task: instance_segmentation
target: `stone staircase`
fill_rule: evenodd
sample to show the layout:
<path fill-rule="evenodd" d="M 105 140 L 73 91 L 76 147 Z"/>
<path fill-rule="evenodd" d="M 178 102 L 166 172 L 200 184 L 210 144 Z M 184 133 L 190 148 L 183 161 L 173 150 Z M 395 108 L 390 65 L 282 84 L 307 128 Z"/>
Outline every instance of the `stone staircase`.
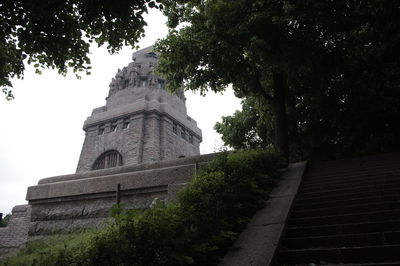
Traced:
<path fill-rule="evenodd" d="M 298 193 L 285 230 L 277 256 L 277 261 L 281 265 L 400 265 L 400 153 L 392 153 L 383 155 L 333 161 L 314 164 L 309 165 Z"/>

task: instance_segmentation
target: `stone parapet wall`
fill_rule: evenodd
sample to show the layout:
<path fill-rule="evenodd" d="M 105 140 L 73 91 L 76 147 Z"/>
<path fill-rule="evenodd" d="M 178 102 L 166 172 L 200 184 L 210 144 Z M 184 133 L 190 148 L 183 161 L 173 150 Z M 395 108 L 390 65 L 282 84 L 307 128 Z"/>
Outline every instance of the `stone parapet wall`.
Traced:
<path fill-rule="evenodd" d="M 44 184 L 28 187 L 28 190 L 26 198 L 30 203 L 42 199 L 51 199 L 72 196 L 105 193 L 116 190 L 117 184 L 121 184 L 121 190 L 132 190 L 142 188 L 146 188 L 162 186 L 178 182 L 178 183 L 187 181 L 191 177 L 194 172 L 194 165 L 185 165 L 181 166 L 171 167 L 166 168 L 147 170 L 136 172 L 131 172 L 105 176 L 94 177 L 76 180 Z"/>
<path fill-rule="evenodd" d="M 40 179 L 38 183 L 39 185 L 64 181 L 68 181 L 87 178 L 112 175 L 123 173 L 133 172 L 153 169 L 162 168 L 166 168 L 175 166 L 192 164 L 208 162 L 219 153 L 212 153 L 208 154 L 188 157 L 171 160 L 167 160 L 156 162 L 140 164 L 141 165 L 128 165 L 112 168 L 84 172 L 73 174 L 63 175 L 51 177 Z"/>
<path fill-rule="evenodd" d="M 133 209 L 147 209 L 156 198 L 167 203 L 175 200 L 177 192 L 187 184 L 195 174 L 197 169 L 216 155 L 211 154 L 169 161 L 165 161 L 137 166 L 127 166 L 88 172 L 85 176 L 79 174 L 48 178 L 40 181 L 38 185 L 29 187 L 26 197 L 32 207 L 31 221 L 29 228 L 29 239 L 34 239 L 49 235 L 75 232 L 100 227 L 109 219 L 109 212 L 112 206 L 116 204 L 116 192 L 118 184 L 120 185 L 120 201 L 124 208 Z"/>
<path fill-rule="evenodd" d="M 12 210 L 12 214 L 9 221 L 8 226 L 0 229 L 0 259 L 17 252 L 20 248 L 24 247 L 28 237 L 28 231 L 30 223 L 31 207 L 28 205 L 16 205 Z"/>

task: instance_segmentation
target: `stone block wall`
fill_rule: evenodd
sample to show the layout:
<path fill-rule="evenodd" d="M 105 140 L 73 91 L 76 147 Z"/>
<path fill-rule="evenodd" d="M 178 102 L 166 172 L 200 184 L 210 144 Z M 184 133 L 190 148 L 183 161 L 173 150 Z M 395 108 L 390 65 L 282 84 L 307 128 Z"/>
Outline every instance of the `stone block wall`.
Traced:
<path fill-rule="evenodd" d="M 143 147 L 143 163 L 147 163 L 156 162 L 161 160 L 161 156 L 160 152 L 161 146 L 161 126 L 162 116 L 155 114 L 157 113 L 154 113 L 146 115 L 144 124 Z"/>
<path fill-rule="evenodd" d="M 94 125 L 88 126 L 77 169 L 77 173 L 91 170 L 96 159 L 105 152 L 111 150 L 117 150 L 122 156 L 124 165 L 132 165 L 144 163 L 153 163 L 162 160 L 168 160 L 184 157 L 194 156 L 199 154 L 199 146 L 201 141 L 201 137 L 186 126 L 169 116 L 153 110 L 154 111 L 144 111 L 122 118 Z M 129 121 L 129 128 L 124 128 L 123 124 Z M 99 134 L 100 128 L 104 128 L 104 134 Z M 111 130 L 113 125 L 117 126 L 114 132 Z"/>
<path fill-rule="evenodd" d="M 81 195 L 72 197 L 68 200 L 59 201 L 50 199 L 37 201 L 32 201 L 32 209 L 31 222 L 29 228 L 29 239 L 31 240 L 49 235 L 70 233 L 83 231 L 89 228 L 99 228 L 105 225 L 107 221 L 111 222 L 110 215 L 110 210 L 112 206 L 116 204 L 116 191 L 111 191 L 95 195 Z M 163 187 L 155 188 L 132 190 L 122 190 L 120 199 L 125 208 L 132 209 L 143 209 L 148 208 L 154 199 L 158 198 L 166 202 L 167 190 Z"/>
<path fill-rule="evenodd" d="M 177 191 L 190 181 L 199 166 L 211 159 L 215 155 L 205 155 L 166 161 L 161 161 L 133 166 L 125 166 L 64 176 L 42 179 L 37 186 L 28 187 L 27 199 L 32 207 L 32 212 L 29 230 L 29 239 L 36 239 L 47 235 L 69 233 L 102 226 L 109 218 L 109 211 L 116 202 L 116 192 L 118 184 L 120 185 L 120 201 L 127 209 L 147 209 L 156 198 L 166 203 L 175 200 Z M 156 119 L 146 124 L 159 123 Z"/>
<path fill-rule="evenodd" d="M 200 154 L 199 148 L 201 140 L 199 137 L 183 126 L 175 121 L 171 119 L 166 118 L 163 127 L 163 141 L 162 150 L 163 158 L 173 158 L 190 157 L 195 155 Z"/>
<path fill-rule="evenodd" d="M 142 153 L 142 142 L 144 119 L 144 115 L 142 114 L 133 116 L 129 116 L 96 125 L 88 127 L 83 145 L 81 154 L 77 169 L 78 172 L 92 170 L 95 159 L 105 152 L 111 150 L 117 150 L 122 156 L 123 160 L 123 164 L 136 164 L 141 163 Z M 124 123 L 129 122 L 129 127 L 124 129 Z M 99 132 L 100 128 L 104 128 L 104 133 L 100 135 Z M 115 131 L 111 131 L 113 125 L 117 126 Z"/>
<path fill-rule="evenodd" d="M 24 247 L 28 237 L 28 233 L 30 222 L 31 209 L 29 205 L 17 205 L 12 210 L 12 214 L 7 227 L 0 228 L 0 259 L 17 252 L 20 248 Z"/>

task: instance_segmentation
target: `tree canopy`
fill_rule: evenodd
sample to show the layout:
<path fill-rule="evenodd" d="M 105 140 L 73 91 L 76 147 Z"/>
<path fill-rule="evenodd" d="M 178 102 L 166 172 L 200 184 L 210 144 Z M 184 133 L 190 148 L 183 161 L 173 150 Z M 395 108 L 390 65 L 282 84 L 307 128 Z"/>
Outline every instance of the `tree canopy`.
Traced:
<path fill-rule="evenodd" d="M 255 97 L 250 97 L 242 101 L 242 111 L 237 111 L 231 116 L 222 117 L 222 121 L 217 123 L 214 128 L 217 132 L 221 134 L 224 143 L 236 149 L 264 148 L 272 146 L 274 136 L 271 135 L 273 124 L 269 118 L 272 118 L 272 113 L 268 105 L 263 104 L 264 102 Z"/>
<path fill-rule="evenodd" d="M 164 1 L 171 28 L 180 25 L 170 32 L 169 36 L 158 44 L 158 49 L 162 52 L 159 71 L 170 80 L 169 87 L 175 89 L 180 86 L 205 92 L 209 89 L 221 91 L 231 84 L 238 95 L 245 98 L 255 97 L 271 110 L 270 114 L 262 116 L 266 120 L 257 124 L 272 125 L 276 133 L 273 145 L 277 145 L 276 138 L 285 133 L 289 135 L 291 146 L 296 148 L 297 157 L 334 157 L 390 150 L 400 148 L 400 142 L 396 136 L 400 133 L 400 127 L 396 121 L 400 111 L 399 66 L 400 26 L 395 22 L 400 13 L 400 3 L 391 0 L 379 1 L 374 0 L 352 1 L 239 0 L 235 1 L 222 0 L 195 1 Z M 253 123 L 246 122 L 260 120 L 260 112 L 265 114 L 265 108 L 249 100 L 245 100 L 248 105 L 242 112 L 224 120 L 217 128 L 228 139 L 234 135 L 230 130 L 237 130 L 233 125 L 240 125 L 244 143 L 249 143 L 247 137 L 256 132 Z M 271 143 L 270 134 L 263 133 L 251 138 L 258 143 Z M 277 131 L 282 113 L 286 115 L 287 125 Z M 238 140 L 231 139 L 230 145 L 236 146 Z M 275 93 L 280 91 L 285 93 L 279 97 Z"/>
<path fill-rule="evenodd" d="M 170 27 L 188 24 L 179 30 L 173 30 L 166 39 L 159 42 L 158 48 L 161 52 L 159 71 L 169 80 L 169 88 L 176 89 L 183 85 L 188 89 L 205 91 L 209 88 L 215 91 L 223 90 L 231 83 L 237 93 L 246 96 L 256 95 L 262 98 L 273 107 L 276 125 L 275 141 L 279 151 L 287 158 L 288 154 L 286 131 L 284 76 L 289 64 L 295 67 L 308 49 L 300 37 L 291 37 L 297 34 L 289 23 L 285 6 L 267 1 L 253 1 L 241 0 L 233 1 L 165 1 L 165 13 L 169 18 Z M 294 48 L 302 51 L 298 53 L 293 52 Z"/>
<path fill-rule="evenodd" d="M 160 7 L 155 1 L 147 0 L 139 0 L 105 1 L 97 0 L 89 1 L 75 0 L 29 1 L 18 0 L 14 1 L 1 1 L 0 6 L 0 85 L 7 98 L 13 98 L 11 90 L 12 85 L 10 80 L 15 77 L 22 78 L 25 67 L 24 63 L 33 64 L 39 74 L 41 69 L 46 68 L 56 69 L 62 74 L 67 73 L 68 69 L 72 69 L 74 73 L 83 72 L 90 73 L 90 60 L 88 56 L 90 43 L 95 42 L 99 45 L 107 44 L 108 51 L 112 53 L 117 51 L 124 45 L 134 46 L 139 39 L 144 33 L 145 22 L 143 16 L 147 11 L 148 7 Z"/>

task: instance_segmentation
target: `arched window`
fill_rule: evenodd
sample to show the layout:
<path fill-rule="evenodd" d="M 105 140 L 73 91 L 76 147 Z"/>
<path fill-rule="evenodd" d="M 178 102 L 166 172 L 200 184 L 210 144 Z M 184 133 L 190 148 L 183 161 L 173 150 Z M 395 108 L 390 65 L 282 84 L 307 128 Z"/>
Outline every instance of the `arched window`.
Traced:
<path fill-rule="evenodd" d="M 117 151 L 115 150 L 112 150 L 105 152 L 98 157 L 95 162 L 93 166 L 92 170 L 96 170 L 114 167 L 121 166 L 122 166 L 123 163 L 121 154 Z"/>

